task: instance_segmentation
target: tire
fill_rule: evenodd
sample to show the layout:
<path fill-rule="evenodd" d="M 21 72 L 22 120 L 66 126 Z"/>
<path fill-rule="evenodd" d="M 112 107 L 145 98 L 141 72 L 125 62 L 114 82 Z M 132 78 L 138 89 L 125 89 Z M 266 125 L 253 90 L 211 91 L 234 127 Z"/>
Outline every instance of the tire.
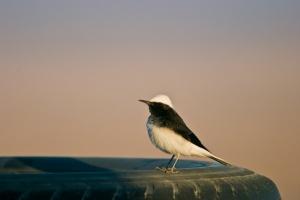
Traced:
<path fill-rule="evenodd" d="M 159 170 L 155 170 L 155 167 L 167 165 L 168 159 L 121 158 L 75 158 L 53 157 L 0 157 L 0 200 L 26 199 L 41 200 L 47 199 L 51 200 L 62 199 L 82 200 L 103 199 L 157 199 L 159 200 L 176 199 L 261 199 L 280 200 L 281 198 L 278 190 L 275 184 L 269 179 L 244 168 L 236 167 L 226 167 L 217 163 L 191 160 L 179 160 L 176 166 L 180 172 L 179 174 L 173 174 L 165 173 Z"/>

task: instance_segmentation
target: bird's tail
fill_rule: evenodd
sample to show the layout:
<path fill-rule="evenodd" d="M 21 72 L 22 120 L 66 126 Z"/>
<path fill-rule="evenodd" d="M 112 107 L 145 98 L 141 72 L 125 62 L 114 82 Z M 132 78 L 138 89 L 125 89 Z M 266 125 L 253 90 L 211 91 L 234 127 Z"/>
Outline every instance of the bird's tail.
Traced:
<path fill-rule="evenodd" d="M 232 167 L 233 165 L 230 164 L 226 161 L 214 155 L 210 152 L 204 149 L 197 146 L 193 146 L 196 148 L 192 148 L 191 152 L 192 154 L 192 155 L 201 157 L 205 157 L 210 158 L 228 167 Z"/>
<path fill-rule="evenodd" d="M 211 155 L 207 155 L 206 157 L 210 158 L 228 167 L 232 167 L 232 165 L 226 161 L 218 157 L 213 155 L 214 154 L 209 154 Z"/>

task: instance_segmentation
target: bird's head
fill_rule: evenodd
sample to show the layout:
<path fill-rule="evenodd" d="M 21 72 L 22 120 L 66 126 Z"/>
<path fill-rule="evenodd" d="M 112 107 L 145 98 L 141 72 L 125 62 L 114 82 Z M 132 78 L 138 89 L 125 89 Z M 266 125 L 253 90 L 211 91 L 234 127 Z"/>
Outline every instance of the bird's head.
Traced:
<path fill-rule="evenodd" d="M 150 109 L 151 114 L 157 114 L 161 115 L 165 113 L 170 109 L 173 109 L 173 106 L 171 101 L 169 97 L 165 95 L 158 95 L 149 100 L 138 100 L 140 101 L 147 104 L 149 107 L 149 111 Z"/>

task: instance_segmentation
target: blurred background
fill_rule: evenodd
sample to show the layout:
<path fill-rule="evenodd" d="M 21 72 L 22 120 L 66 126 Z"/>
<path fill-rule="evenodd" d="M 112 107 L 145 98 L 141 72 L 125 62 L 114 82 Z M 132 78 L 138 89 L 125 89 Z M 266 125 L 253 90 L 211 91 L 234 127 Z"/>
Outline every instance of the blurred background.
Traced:
<path fill-rule="evenodd" d="M 177 111 L 194 132 L 213 153 L 238 166 L 247 168 L 272 179 L 278 187 L 283 199 L 299 199 L 300 139 L 300 37 L 300 1 L 173 1 L 0 1 L 0 156 L 75 156 L 98 157 L 146 157 L 169 158 L 170 156 L 159 151 L 150 142 L 145 125 L 149 113 L 147 107 L 137 99 L 149 99 L 158 94 L 166 94 L 170 96 Z"/>

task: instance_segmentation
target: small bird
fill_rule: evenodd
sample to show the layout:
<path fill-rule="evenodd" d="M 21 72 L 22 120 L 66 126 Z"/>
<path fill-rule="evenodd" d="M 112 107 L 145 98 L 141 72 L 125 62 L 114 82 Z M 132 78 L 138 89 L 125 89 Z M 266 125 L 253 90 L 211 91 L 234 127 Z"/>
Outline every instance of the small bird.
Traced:
<path fill-rule="evenodd" d="M 220 158 L 212 154 L 200 141 L 197 137 L 187 126 L 182 119 L 175 110 L 169 97 L 165 95 L 158 95 L 149 100 L 138 100 L 149 105 L 149 110 L 151 114 L 148 119 L 146 124 L 149 136 L 151 141 L 157 148 L 166 153 L 172 154 L 172 156 L 166 167 L 158 168 L 166 173 L 179 173 L 179 171 L 174 171 L 177 162 L 180 156 L 192 156 L 207 157 L 212 159 L 226 166 L 230 167 L 232 165 Z M 170 164 L 175 156 L 177 157 L 176 160 L 171 169 L 168 168 Z"/>

